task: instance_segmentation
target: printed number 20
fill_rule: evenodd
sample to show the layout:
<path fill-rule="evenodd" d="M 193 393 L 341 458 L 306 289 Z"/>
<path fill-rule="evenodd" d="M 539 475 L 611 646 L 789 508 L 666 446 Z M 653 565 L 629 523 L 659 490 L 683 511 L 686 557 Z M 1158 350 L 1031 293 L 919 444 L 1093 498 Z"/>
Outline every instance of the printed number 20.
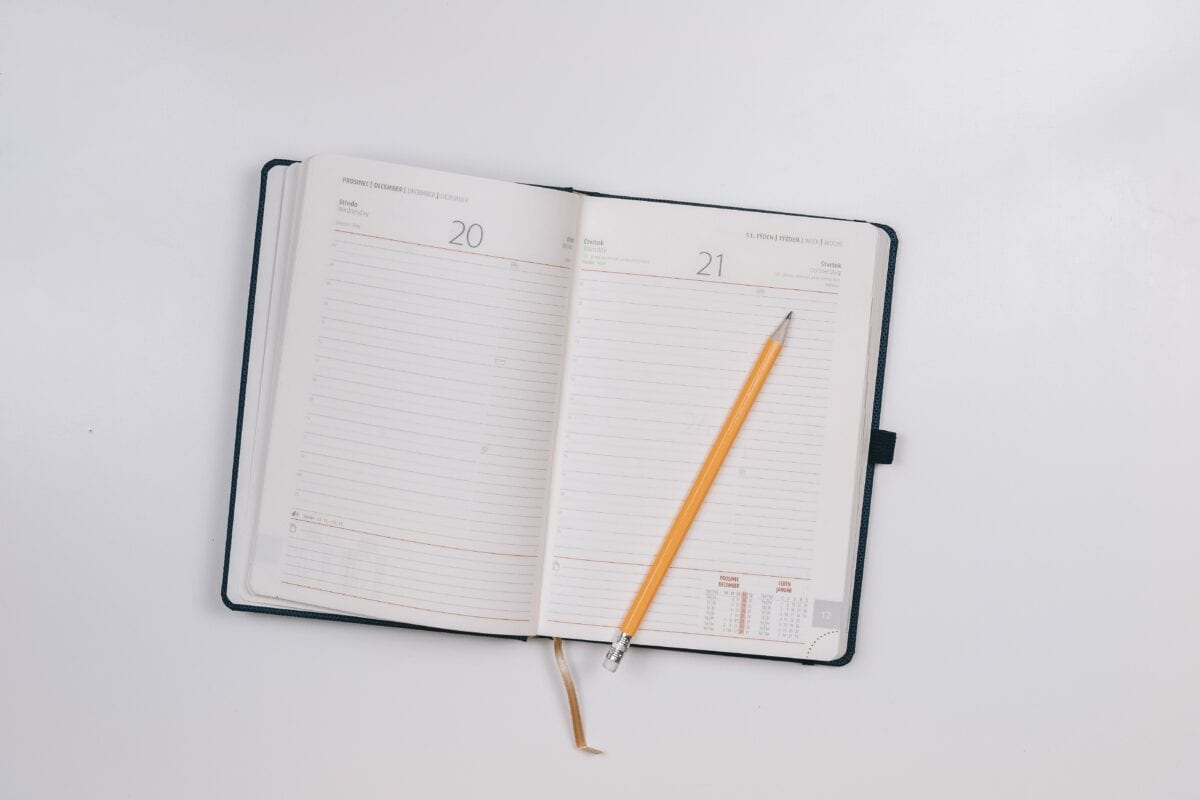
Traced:
<path fill-rule="evenodd" d="M 702 261 L 702 265 L 696 274 L 701 275 L 710 276 L 714 274 L 708 270 L 715 264 L 716 268 L 715 276 L 721 276 L 723 271 L 723 254 L 719 253 L 715 255 L 706 251 L 701 251 L 699 255 Z"/>
<path fill-rule="evenodd" d="M 460 220 L 453 220 L 452 225 L 458 226 L 457 232 L 452 237 L 449 241 L 450 244 L 462 246 L 465 243 L 468 247 L 476 248 L 481 245 L 483 237 L 483 227 L 477 223 L 468 225 Z"/>

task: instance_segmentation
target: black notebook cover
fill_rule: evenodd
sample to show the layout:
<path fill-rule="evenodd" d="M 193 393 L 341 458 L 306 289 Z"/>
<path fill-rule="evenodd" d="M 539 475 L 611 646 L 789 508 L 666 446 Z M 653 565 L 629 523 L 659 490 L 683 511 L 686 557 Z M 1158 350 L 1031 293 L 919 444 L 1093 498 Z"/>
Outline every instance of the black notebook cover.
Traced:
<path fill-rule="evenodd" d="M 273 168 L 298 163 L 289 159 L 274 159 L 263 164 L 260 174 L 259 199 L 249 289 L 242 362 L 221 594 L 223 604 L 234 610 L 289 616 L 521 640 L 527 637 L 490 634 L 446 629 L 333 613 L 240 604 L 231 600 L 228 594 L 229 572 L 235 514 L 237 485 L 259 265 L 265 207 L 268 174 Z M 834 666 L 846 665 L 854 656 L 864 566 L 874 468 L 877 463 L 891 463 L 895 435 L 879 429 L 885 366 L 898 239 L 894 230 L 886 225 L 870 222 L 889 236 L 890 246 L 881 327 L 877 372 L 871 422 L 871 431 L 853 589 L 848 624 L 846 653 L 836 660 L 828 661 L 645 645 L 633 645 L 639 647 Z M 688 205 L 791 216 L 830 219 L 840 218 L 738 207 L 616 195 L 557 187 L 544 187 L 602 197 L 681 205 Z M 843 220 L 855 222 L 867 222 L 863 220 Z"/>

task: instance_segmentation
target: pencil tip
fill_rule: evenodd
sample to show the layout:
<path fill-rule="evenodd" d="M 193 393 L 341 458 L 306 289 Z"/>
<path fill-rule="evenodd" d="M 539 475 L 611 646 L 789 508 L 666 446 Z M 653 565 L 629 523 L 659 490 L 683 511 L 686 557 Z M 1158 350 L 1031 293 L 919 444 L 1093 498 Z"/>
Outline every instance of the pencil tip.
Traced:
<path fill-rule="evenodd" d="M 790 320 L 792 316 L 792 312 L 789 312 L 779 324 L 769 338 L 781 344 L 783 343 L 787 330 L 790 324 Z"/>

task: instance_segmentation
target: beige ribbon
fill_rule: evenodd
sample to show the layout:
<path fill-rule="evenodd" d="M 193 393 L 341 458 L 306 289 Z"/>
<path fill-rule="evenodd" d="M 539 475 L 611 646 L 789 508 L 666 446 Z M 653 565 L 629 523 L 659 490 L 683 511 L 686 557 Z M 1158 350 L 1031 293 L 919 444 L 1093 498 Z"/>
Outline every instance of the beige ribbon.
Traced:
<path fill-rule="evenodd" d="M 574 738 L 576 748 L 587 753 L 598 754 L 604 752 L 587 744 L 585 736 L 581 713 L 574 682 L 563 649 L 563 642 L 561 638 L 555 637 L 553 641 L 554 653 L 564 686 L 570 711 Z"/>

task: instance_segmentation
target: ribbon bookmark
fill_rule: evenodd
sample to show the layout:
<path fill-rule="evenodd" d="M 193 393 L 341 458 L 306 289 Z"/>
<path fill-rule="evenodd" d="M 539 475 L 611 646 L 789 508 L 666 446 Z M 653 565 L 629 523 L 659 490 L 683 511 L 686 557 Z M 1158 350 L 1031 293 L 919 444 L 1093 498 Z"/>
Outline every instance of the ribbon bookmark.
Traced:
<path fill-rule="evenodd" d="M 570 712 L 576 749 L 586 752 L 600 755 L 603 751 L 588 745 L 586 741 L 579 703 L 574 682 L 563 649 L 563 642 L 561 638 L 555 637 L 553 641 L 554 653 L 564 686 Z"/>

